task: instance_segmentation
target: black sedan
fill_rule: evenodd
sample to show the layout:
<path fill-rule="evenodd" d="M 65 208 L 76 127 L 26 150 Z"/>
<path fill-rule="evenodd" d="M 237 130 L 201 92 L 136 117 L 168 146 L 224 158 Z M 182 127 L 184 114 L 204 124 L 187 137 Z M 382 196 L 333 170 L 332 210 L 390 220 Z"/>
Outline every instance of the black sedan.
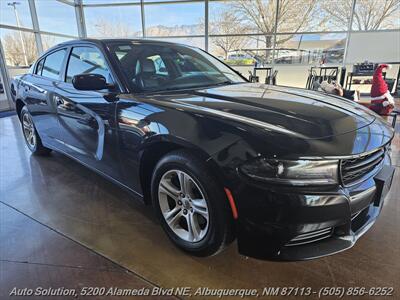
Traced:
<path fill-rule="evenodd" d="M 27 145 L 34 154 L 47 154 L 52 150 L 63 153 L 130 191 L 145 203 L 152 205 L 167 235 L 180 248 L 193 255 L 205 256 L 217 253 L 236 238 L 240 254 L 259 258 L 293 260 L 313 258 L 335 253 L 351 247 L 374 223 L 383 205 L 385 196 L 391 185 L 394 171 L 388 155 L 394 132 L 383 119 L 360 105 L 345 99 L 300 89 L 250 83 L 238 73 L 209 54 L 197 48 L 165 42 L 145 40 L 79 40 L 60 44 L 44 53 L 32 67 L 30 73 L 16 78 L 12 84 L 13 95 Z"/>

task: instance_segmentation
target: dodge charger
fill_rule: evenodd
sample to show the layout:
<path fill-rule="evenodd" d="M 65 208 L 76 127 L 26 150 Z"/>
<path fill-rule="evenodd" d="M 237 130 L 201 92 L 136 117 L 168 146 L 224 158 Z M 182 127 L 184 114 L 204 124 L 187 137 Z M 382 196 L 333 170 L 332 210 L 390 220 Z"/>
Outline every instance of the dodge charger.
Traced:
<path fill-rule="evenodd" d="M 62 153 L 126 189 L 145 204 L 151 205 L 165 233 L 176 246 L 193 256 L 215 255 L 236 239 L 240 254 L 260 259 L 283 260 L 304 260 L 337 253 L 351 247 L 374 223 L 379 215 L 392 182 L 394 169 L 390 164 L 389 150 L 394 131 L 379 116 L 350 100 L 308 90 L 248 82 L 242 75 L 203 50 L 190 46 L 157 41 L 133 39 L 105 40 L 86 39 L 62 43 L 50 49 L 38 58 L 28 73 L 14 79 L 11 90 L 27 147 L 36 155 L 46 155 L 53 151 Z"/>

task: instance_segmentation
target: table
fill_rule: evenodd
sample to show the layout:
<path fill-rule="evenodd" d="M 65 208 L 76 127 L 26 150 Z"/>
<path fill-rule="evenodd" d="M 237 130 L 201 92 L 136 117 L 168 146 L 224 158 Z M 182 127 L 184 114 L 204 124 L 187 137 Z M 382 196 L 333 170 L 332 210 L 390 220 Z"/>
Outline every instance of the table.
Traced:
<path fill-rule="evenodd" d="M 348 72 L 347 76 L 346 81 L 345 89 L 350 90 L 352 85 L 371 85 L 372 83 L 373 73 L 365 73 L 367 74 L 358 73 Z M 354 77 L 367 77 L 371 79 L 371 82 L 369 83 L 354 83 L 353 80 Z M 385 81 L 386 77 L 386 72 L 384 72 L 382 74 Z"/>

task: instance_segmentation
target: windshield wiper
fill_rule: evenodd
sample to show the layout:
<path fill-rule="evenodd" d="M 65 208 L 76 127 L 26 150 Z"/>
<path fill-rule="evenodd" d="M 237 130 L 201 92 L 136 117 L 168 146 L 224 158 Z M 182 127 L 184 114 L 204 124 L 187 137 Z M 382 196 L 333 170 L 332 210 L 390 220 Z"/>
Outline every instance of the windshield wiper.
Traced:
<path fill-rule="evenodd" d="M 220 82 L 215 85 L 231 84 L 233 84 L 235 83 L 229 80 L 226 81 Z"/>
<path fill-rule="evenodd" d="M 212 86 L 216 86 L 225 85 L 235 84 L 234 82 L 227 80 L 228 81 L 224 81 L 216 83 L 212 83 L 205 85 L 195 86 L 191 88 L 195 89 L 204 88 Z"/>
<path fill-rule="evenodd" d="M 226 81 L 224 81 L 216 83 L 212 83 L 205 85 L 194 86 L 182 87 L 168 87 L 158 90 L 149 90 L 145 92 L 152 93 L 156 93 L 168 91 L 175 91 L 186 90 L 197 89 L 201 89 L 213 86 L 228 85 L 232 84 L 236 84 L 237 83 L 228 80 Z"/>

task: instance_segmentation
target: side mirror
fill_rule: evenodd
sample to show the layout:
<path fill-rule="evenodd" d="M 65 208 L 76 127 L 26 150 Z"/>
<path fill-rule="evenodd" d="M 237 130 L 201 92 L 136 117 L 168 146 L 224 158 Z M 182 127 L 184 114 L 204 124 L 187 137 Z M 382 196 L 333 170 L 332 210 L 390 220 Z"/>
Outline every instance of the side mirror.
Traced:
<path fill-rule="evenodd" d="M 72 83 L 75 89 L 80 90 L 88 90 L 86 91 L 93 90 L 100 90 L 104 89 L 109 88 L 109 86 L 106 81 L 105 77 L 99 74 L 78 74 L 80 75 L 75 75 L 72 80 Z"/>

